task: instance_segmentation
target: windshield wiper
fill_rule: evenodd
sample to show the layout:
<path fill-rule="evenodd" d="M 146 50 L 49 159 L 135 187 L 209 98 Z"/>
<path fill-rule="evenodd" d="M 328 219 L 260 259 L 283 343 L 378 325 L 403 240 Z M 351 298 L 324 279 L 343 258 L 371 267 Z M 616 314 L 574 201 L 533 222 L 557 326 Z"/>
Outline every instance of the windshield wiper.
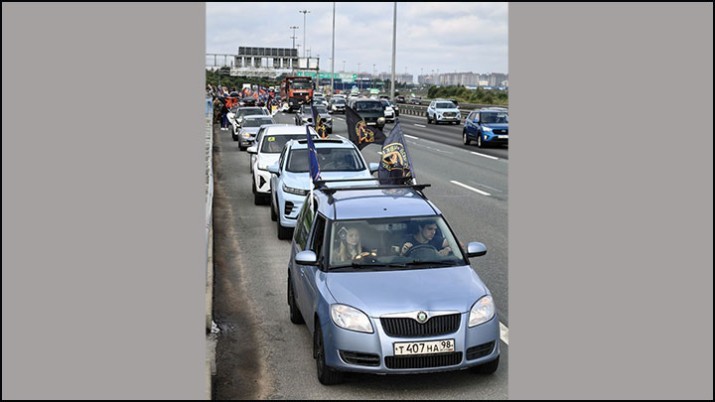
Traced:
<path fill-rule="evenodd" d="M 455 266 L 460 265 L 461 262 L 458 260 L 441 260 L 437 261 L 429 260 L 416 260 L 411 262 L 407 262 L 405 265 L 410 266 L 423 266 L 427 265 L 434 266 Z"/>

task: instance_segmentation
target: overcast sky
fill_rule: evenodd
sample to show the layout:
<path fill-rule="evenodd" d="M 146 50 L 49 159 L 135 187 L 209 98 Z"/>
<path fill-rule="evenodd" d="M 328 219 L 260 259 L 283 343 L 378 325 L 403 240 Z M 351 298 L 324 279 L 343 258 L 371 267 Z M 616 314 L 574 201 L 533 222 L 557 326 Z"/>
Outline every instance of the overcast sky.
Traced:
<path fill-rule="evenodd" d="M 496 73 L 508 73 L 508 3 L 398 3 L 397 8 L 396 73 L 422 74 L 454 72 Z M 291 48 L 293 43 L 291 26 L 299 26 L 295 33 L 300 56 L 303 56 L 304 16 L 299 10 L 310 10 L 306 15 L 306 43 L 312 57 L 320 56 L 320 70 L 331 71 L 333 3 L 292 2 L 282 3 L 243 2 L 239 3 L 206 3 L 207 18 L 206 53 L 237 54 L 238 46 Z M 389 73 L 392 57 L 393 17 L 394 2 L 364 3 L 336 3 L 335 9 L 335 72 L 346 71 L 356 73 L 360 62 L 360 71 L 366 73 L 381 72 Z"/>

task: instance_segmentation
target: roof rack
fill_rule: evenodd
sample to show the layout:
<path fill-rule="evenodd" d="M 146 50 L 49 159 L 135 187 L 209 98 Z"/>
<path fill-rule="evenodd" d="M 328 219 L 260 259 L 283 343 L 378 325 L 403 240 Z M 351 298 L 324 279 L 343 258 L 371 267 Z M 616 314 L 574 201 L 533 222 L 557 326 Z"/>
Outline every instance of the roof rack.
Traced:
<path fill-rule="evenodd" d="M 344 140 L 340 139 L 330 138 L 315 138 L 317 139 L 312 139 L 313 143 L 344 143 Z M 305 144 L 307 143 L 307 139 L 299 139 L 296 141 L 300 144 Z"/>
<path fill-rule="evenodd" d="M 348 191 L 371 190 L 400 189 L 404 189 L 411 188 L 421 193 L 421 195 L 426 197 L 422 192 L 426 187 L 430 187 L 432 184 L 412 184 L 408 183 L 396 184 L 380 184 L 373 186 L 357 186 L 335 187 L 326 187 L 327 183 L 353 182 L 368 181 L 379 181 L 379 178 L 360 178 L 356 179 L 338 179 L 318 180 L 314 181 L 315 189 L 331 196 L 338 191 Z M 390 178 L 392 179 L 403 180 L 412 179 L 410 176 L 405 178 Z"/>

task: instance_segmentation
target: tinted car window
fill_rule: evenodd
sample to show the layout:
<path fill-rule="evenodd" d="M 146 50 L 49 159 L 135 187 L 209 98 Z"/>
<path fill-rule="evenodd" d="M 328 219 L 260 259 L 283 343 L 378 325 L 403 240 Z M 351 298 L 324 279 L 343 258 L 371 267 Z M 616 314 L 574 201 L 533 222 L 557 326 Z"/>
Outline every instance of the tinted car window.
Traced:
<path fill-rule="evenodd" d="M 491 123 L 508 123 L 508 114 L 504 112 L 482 112 L 481 115 L 480 122 L 488 124 Z"/>
<path fill-rule="evenodd" d="M 360 112 L 379 112 L 383 110 L 383 106 L 379 101 L 369 102 L 362 101 L 355 103 L 355 111 Z"/>
<path fill-rule="evenodd" d="M 441 103 L 436 103 L 435 108 L 440 109 L 452 109 L 456 107 L 453 103 L 449 102 L 439 102 Z"/>

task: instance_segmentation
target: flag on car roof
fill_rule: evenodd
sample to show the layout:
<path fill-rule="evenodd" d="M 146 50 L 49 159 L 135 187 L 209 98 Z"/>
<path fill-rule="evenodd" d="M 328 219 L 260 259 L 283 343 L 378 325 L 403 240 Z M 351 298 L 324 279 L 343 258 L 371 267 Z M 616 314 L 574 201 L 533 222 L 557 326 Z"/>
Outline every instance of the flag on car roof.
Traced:
<path fill-rule="evenodd" d="M 306 124 L 306 131 L 308 151 L 309 170 L 312 183 L 318 180 L 321 180 L 319 163 L 318 162 L 317 153 L 312 137 L 310 130 L 310 126 Z"/>
<path fill-rule="evenodd" d="M 415 178 L 406 144 L 399 120 L 398 120 L 384 142 L 382 149 L 382 155 L 378 170 L 378 178 L 381 184 L 403 184 L 409 179 L 414 180 Z"/>
<path fill-rule="evenodd" d="M 379 128 L 368 126 L 364 120 L 350 107 L 346 105 L 346 122 L 350 141 L 356 144 L 359 149 L 361 150 L 368 145 L 374 143 L 381 144 L 385 139 L 385 135 Z"/>
<path fill-rule="evenodd" d="M 316 132 L 317 132 L 320 138 L 327 138 L 328 136 L 327 132 L 327 128 L 320 116 L 320 114 L 315 106 L 311 104 L 311 109 Z"/>

